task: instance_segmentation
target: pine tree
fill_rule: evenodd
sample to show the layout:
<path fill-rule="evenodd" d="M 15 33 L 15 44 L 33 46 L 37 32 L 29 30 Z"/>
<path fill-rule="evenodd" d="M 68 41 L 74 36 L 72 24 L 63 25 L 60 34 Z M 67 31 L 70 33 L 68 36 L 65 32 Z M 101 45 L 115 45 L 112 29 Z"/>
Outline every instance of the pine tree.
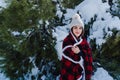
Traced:
<path fill-rule="evenodd" d="M 114 29 L 111 31 L 113 31 L 113 35 L 107 38 L 106 43 L 103 44 L 101 50 L 100 58 L 99 59 L 101 64 L 105 66 L 103 66 L 107 71 L 108 69 L 108 71 L 115 79 L 119 80 L 120 78 L 119 79 L 120 71 L 119 67 L 120 65 L 120 53 L 119 55 L 120 51 L 120 45 L 119 47 L 120 41 L 120 34 L 117 33 L 120 33 L 118 30 Z"/>
<path fill-rule="evenodd" d="M 0 38 L 0 56 L 4 59 L 1 59 L 0 64 L 2 64 L 1 68 L 8 78 L 9 76 L 11 80 L 16 80 L 21 79 L 19 80 L 24 80 L 27 78 L 32 80 L 36 79 L 40 79 L 40 77 L 44 75 L 48 77 L 48 79 L 50 77 L 54 79 L 59 72 L 56 72 L 59 70 L 55 69 L 59 67 L 58 62 L 56 51 L 54 47 L 55 45 L 55 38 L 53 38 L 52 33 L 53 26 L 52 26 L 49 24 L 47 24 L 47 21 L 51 21 L 55 14 L 55 6 L 51 0 L 11 0 L 7 8 L 3 9 L 1 13 L 0 14 Z M 39 72 L 35 75 L 31 75 L 32 73 L 32 69 L 37 68 Z M 48 73 L 52 75 L 50 76 L 48 76 Z M 50 64 L 52 61 L 52 65 Z"/>
<path fill-rule="evenodd" d="M 62 0 L 62 3 L 64 7 L 71 8 L 76 8 L 74 7 L 79 4 L 84 0 Z"/>

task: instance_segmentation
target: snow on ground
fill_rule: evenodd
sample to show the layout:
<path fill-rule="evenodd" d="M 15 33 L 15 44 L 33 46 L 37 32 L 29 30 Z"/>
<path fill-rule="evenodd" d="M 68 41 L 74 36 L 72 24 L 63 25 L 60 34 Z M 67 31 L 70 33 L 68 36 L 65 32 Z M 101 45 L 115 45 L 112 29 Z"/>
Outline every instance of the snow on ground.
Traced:
<path fill-rule="evenodd" d="M 112 80 L 114 79 L 110 76 L 109 75 L 107 71 L 102 68 L 97 68 L 97 72 L 96 70 L 95 75 L 92 76 L 92 80 Z"/>

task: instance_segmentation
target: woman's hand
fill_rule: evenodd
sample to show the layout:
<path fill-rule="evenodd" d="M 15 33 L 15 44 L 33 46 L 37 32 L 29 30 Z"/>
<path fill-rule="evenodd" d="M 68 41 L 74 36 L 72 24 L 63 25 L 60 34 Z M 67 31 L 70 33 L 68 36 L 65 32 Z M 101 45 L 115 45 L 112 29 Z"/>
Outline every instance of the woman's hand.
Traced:
<path fill-rule="evenodd" d="M 71 48 L 74 53 L 77 54 L 81 51 L 80 50 L 78 46 L 74 46 Z"/>

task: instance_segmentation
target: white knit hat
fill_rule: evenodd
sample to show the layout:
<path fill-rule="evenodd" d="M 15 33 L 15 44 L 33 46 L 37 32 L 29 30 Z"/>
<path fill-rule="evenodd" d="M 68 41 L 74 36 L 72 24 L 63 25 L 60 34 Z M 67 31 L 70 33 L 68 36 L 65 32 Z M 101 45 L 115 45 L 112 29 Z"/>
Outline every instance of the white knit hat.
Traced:
<path fill-rule="evenodd" d="M 78 16 L 80 15 L 76 13 L 76 15 L 75 13 L 72 17 L 72 20 L 70 24 L 69 25 L 70 29 L 74 26 L 79 25 L 83 27 L 84 30 L 84 25 L 82 20 L 80 16 Z"/>

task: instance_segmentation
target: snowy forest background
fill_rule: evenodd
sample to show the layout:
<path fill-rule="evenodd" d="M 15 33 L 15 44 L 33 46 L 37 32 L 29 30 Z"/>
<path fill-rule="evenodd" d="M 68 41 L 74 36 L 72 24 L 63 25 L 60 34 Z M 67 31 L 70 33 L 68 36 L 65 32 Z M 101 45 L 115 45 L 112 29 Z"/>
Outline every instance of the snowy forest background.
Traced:
<path fill-rule="evenodd" d="M 93 65 L 94 69 L 93 73 L 92 80 L 120 80 L 120 0 L 0 0 L 0 80 L 59 80 L 60 66 L 62 41 L 68 33 L 69 26 L 68 26 L 71 20 L 71 16 L 75 13 L 77 13 L 81 15 L 82 19 L 85 24 L 85 36 L 90 44 L 93 54 L 93 61 L 94 59 Z"/>

